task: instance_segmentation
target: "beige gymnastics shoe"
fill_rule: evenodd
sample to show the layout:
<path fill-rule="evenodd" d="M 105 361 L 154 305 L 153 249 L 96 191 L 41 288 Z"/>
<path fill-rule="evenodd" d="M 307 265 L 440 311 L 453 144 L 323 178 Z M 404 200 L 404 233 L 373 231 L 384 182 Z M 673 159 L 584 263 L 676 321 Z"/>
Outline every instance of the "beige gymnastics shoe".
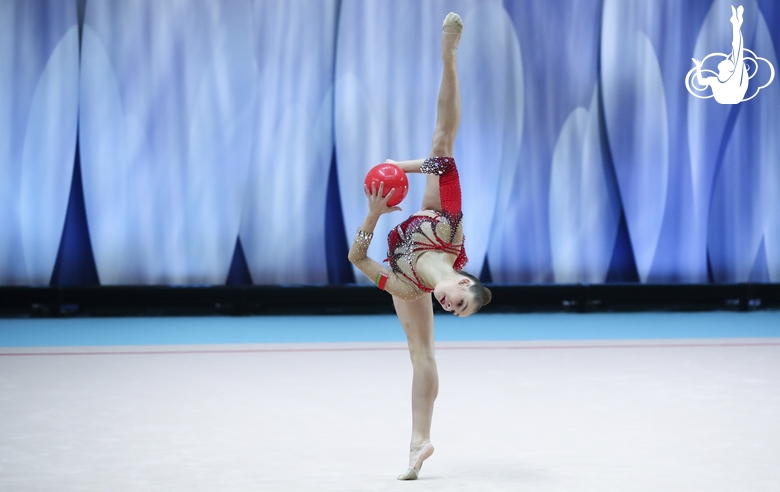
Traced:
<path fill-rule="evenodd" d="M 434 451 L 434 447 L 431 443 L 427 443 L 423 448 L 420 455 L 417 459 L 413 466 L 410 466 L 405 473 L 402 474 L 397 477 L 398 480 L 415 480 L 418 478 L 423 462 L 432 455 Z"/>
<path fill-rule="evenodd" d="M 443 22 L 443 31 L 448 33 L 452 33 L 461 34 L 463 27 L 463 23 L 461 17 L 457 14 L 451 11 L 445 18 Z M 449 30 L 446 28 L 450 28 Z"/>
<path fill-rule="evenodd" d="M 463 28 L 463 23 L 461 17 L 457 14 L 451 11 L 445 18 L 443 22 L 442 45 L 442 52 L 444 56 L 457 50 Z"/>

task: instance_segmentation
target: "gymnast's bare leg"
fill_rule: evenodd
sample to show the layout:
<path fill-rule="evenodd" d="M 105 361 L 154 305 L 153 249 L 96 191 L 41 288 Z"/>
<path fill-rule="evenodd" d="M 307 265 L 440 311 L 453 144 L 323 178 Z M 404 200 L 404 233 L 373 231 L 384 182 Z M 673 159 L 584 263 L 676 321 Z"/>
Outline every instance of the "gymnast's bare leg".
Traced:
<path fill-rule="evenodd" d="M 437 104 L 437 119 L 432 142 L 430 157 L 443 156 L 452 157 L 455 139 L 458 131 L 461 115 L 461 106 L 457 68 L 457 47 L 461 38 L 462 22 L 460 17 L 451 13 L 445 18 L 442 36 L 442 47 L 443 71 Z M 435 175 L 426 175 L 426 187 L 422 203 L 422 209 L 441 210 L 441 203 L 439 193 L 439 177 Z"/>
<path fill-rule="evenodd" d="M 433 447 L 430 442 L 430 432 L 434 402 L 438 394 L 439 383 L 434 351 L 434 317 L 431 297 L 427 295 L 413 301 L 405 301 L 393 296 L 394 305 L 399 320 L 407 336 L 408 346 L 413 367 L 412 398 L 412 433 L 410 445 L 409 466 L 408 470 L 397 478 L 404 480 L 417 479 L 423 461 L 433 453 Z"/>
<path fill-rule="evenodd" d="M 414 301 L 406 301 L 393 297 L 396 313 L 406 334 L 413 367 L 412 398 L 412 433 L 410 445 L 409 469 L 397 478 L 401 480 L 412 480 L 417 478 L 424 460 L 431 456 L 434 450 L 430 440 L 430 433 L 433 409 L 439 386 L 438 375 L 434 351 L 434 322 L 432 300 L 430 296 L 425 296 Z M 452 156 L 454 143 L 460 120 L 461 109 L 456 61 L 456 57 L 462 24 L 460 17 L 451 13 L 445 18 L 442 36 L 442 55 L 444 67 L 437 105 L 437 119 L 430 156 Z M 421 208 L 441 210 L 438 176 L 428 174 Z"/>

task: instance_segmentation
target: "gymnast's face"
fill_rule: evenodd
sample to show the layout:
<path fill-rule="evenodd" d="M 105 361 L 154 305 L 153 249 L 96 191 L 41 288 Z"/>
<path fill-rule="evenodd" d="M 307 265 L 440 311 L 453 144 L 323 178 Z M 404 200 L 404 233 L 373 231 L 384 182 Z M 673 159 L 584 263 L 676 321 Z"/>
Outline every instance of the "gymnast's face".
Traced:
<path fill-rule="evenodd" d="M 436 285 L 433 294 L 436 299 L 445 310 L 451 312 L 455 315 L 461 317 L 469 316 L 475 312 L 476 302 L 473 295 L 469 289 L 474 283 L 468 277 L 459 277 L 458 280 L 454 280 L 442 282 Z"/>

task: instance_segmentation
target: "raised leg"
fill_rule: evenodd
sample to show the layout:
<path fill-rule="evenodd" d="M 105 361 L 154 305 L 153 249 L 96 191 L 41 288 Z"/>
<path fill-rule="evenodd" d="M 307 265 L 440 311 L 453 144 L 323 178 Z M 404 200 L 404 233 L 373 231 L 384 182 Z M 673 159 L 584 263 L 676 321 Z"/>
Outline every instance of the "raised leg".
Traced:
<path fill-rule="evenodd" d="M 453 156 L 453 149 L 459 126 L 461 111 L 461 107 L 458 76 L 457 71 L 457 50 L 463 25 L 458 14 L 450 13 L 444 20 L 442 36 L 442 49 L 443 69 L 442 78 L 437 101 L 437 117 L 430 156 Z M 421 208 L 426 209 L 441 210 L 441 203 L 439 191 L 439 176 L 428 175 L 426 181 L 426 187 Z"/>
<path fill-rule="evenodd" d="M 399 320 L 406 334 L 413 368 L 412 395 L 412 433 L 410 445 L 409 468 L 406 473 L 397 478 L 401 479 L 416 479 L 423 461 L 433 453 L 433 447 L 430 443 L 430 432 L 434 403 L 438 393 L 439 382 L 434 352 L 434 319 L 432 301 L 429 295 L 413 301 L 406 301 L 393 297 L 394 306 Z"/>

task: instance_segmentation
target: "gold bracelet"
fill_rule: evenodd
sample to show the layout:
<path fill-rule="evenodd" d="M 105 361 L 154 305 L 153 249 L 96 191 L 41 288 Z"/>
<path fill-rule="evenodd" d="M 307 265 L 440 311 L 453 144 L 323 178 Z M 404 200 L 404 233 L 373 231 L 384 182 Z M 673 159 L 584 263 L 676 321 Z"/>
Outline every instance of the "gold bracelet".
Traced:
<path fill-rule="evenodd" d="M 355 240 L 360 244 L 366 247 L 369 245 L 373 237 L 373 232 L 365 232 L 358 228 Z"/>

